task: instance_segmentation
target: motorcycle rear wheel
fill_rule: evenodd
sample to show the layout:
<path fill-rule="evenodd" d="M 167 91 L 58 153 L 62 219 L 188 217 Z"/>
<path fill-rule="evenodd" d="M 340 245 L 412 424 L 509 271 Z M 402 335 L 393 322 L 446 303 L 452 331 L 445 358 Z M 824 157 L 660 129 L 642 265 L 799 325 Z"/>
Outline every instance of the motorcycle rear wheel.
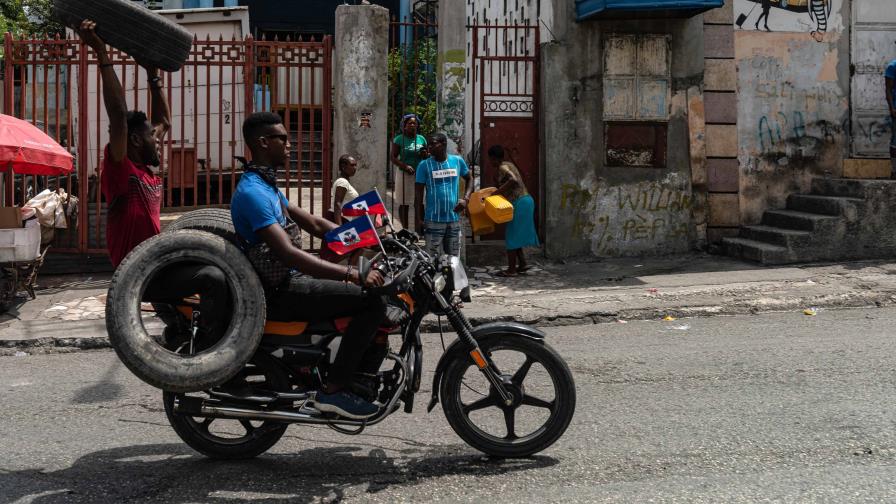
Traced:
<path fill-rule="evenodd" d="M 197 418 L 174 412 L 174 399 L 186 395 L 165 391 L 163 397 L 166 415 L 172 427 L 181 439 L 190 447 L 208 457 L 221 460 L 236 460 L 253 458 L 265 452 L 276 444 L 286 431 L 288 424 L 267 421 L 261 422 L 242 420 L 203 418 Z M 238 376 L 242 377 L 254 388 L 273 391 L 288 391 L 290 387 L 288 376 L 277 366 L 272 357 L 257 352 Z M 239 430 L 244 430 L 243 434 L 239 436 Z"/>
<path fill-rule="evenodd" d="M 448 365 L 440 386 L 441 403 L 447 420 L 455 432 L 469 445 L 489 455 L 499 457 L 526 457 L 546 449 L 559 439 L 568 427 L 575 411 L 576 393 L 573 377 L 565 361 L 546 343 L 512 335 L 498 335 L 480 343 L 480 348 L 499 368 L 505 387 L 513 397 L 513 405 L 505 406 L 497 392 L 482 375 L 466 353 L 461 353 Z M 535 385 L 526 381 L 535 366 L 539 379 Z M 520 419 L 529 433 L 520 435 Z M 482 415 L 487 412 L 496 413 L 497 418 Z M 464 399 L 464 395 L 475 398 L 472 402 Z M 518 414 L 524 406 L 524 415 Z M 544 422 L 537 418 L 546 416 Z"/>

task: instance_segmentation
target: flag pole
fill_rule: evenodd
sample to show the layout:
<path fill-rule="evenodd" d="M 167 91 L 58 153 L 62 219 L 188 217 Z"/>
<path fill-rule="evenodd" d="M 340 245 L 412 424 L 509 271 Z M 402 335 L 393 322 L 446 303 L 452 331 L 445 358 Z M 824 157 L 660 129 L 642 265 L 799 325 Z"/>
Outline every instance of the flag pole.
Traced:
<path fill-rule="evenodd" d="M 388 226 L 390 233 L 394 234 L 395 232 L 394 228 L 392 225 L 392 217 L 386 209 L 386 226 Z M 373 187 L 374 191 L 375 191 L 380 202 L 382 202 L 385 209 L 385 200 L 383 200 L 376 186 Z"/>
<path fill-rule="evenodd" d="M 394 278 L 395 273 L 388 259 L 388 256 L 381 241 L 371 218 L 369 213 L 365 212 L 364 214 L 375 233 L 377 234 L 377 241 L 380 248 L 386 259 L 386 263 L 389 270 L 393 277 Z"/>

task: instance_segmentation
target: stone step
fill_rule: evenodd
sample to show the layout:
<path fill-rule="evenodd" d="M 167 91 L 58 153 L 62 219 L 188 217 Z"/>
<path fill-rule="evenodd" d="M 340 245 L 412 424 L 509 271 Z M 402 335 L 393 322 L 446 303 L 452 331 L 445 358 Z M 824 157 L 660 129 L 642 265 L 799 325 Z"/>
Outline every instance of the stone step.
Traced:
<path fill-rule="evenodd" d="M 727 255 L 758 262 L 765 264 L 786 264 L 794 261 L 788 248 L 763 242 L 745 238 L 736 237 L 734 238 L 723 238 L 722 242 L 724 246 Z"/>
<path fill-rule="evenodd" d="M 825 178 L 814 178 L 811 184 L 811 193 L 819 195 L 859 198 L 865 199 L 869 197 L 879 197 L 885 192 L 893 193 L 896 192 L 896 180 L 882 179 L 847 179 Z"/>
<path fill-rule="evenodd" d="M 811 231 L 804 231 L 761 225 L 747 226 L 741 228 L 741 237 L 752 240 L 790 248 L 804 246 L 808 246 L 812 235 Z"/>
<path fill-rule="evenodd" d="M 828 225 L 833 224 L 840 220 L 840 217 L 828 215 L 823 215 L 793 210 L 768 210 L 763 215 L 762 224 L 767 226 L 794 230 L 813 231 L 821 229 Z"/>
<path fill-rule="evenodd" d="M 860 198 L 864 198 L 867 185 L 864 180 L 848 179 L 818 178 L 813 178 L 811 185 L 811 193 L 817 195 Z"/>
<path fill-rule="evenodd" d="M 846 197 L 803 194 L 791 194 L 787 200 L 787 209 L 816 214 L 830 215 L 834 216 L 847 215 L 855 212 L 855 205 L 862 202 L 862 199 Z"/>

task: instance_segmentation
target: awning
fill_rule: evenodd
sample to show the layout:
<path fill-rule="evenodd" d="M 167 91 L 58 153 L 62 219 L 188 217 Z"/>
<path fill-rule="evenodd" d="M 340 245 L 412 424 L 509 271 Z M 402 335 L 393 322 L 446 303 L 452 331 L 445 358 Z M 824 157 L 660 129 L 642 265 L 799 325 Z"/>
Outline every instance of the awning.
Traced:
<path fill-rule="evenodd" d="M 577 21 L 592 19 L 658 18 L 671 17 L 689 17 L 724 5 L 724 0 L 576 0 L 576 15 Z"/>

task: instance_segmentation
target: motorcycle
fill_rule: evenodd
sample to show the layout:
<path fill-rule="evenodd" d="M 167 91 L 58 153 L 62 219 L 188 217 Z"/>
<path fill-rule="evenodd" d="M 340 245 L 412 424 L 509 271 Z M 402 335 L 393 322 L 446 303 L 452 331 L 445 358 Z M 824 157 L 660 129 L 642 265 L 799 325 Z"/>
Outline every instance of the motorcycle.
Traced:
<path fill-rule="evenodd" d="M 343 434 L 357 435 L 401 409 L 410 414 L 421 386 L 423 341 L 419 330 L 424 317 L 431 312 L 441 318 L 445 317 L 458 338 L 446 347 L 436 367 L 427 412 L 440 405 L 452 429 L 471 447 L 495 457 L 525 457 L 546 449 L 562 436 L 574 415 L 576 395 L 573 377 L 566 363 L 545 340 L 545 334 L 533 327 L 513 322 L 496 322 L 473 327 L 462 311 L 460 299 L 455 295 L 455 266 L 446 256 L 437 261 L 419 246 L 416 234 L 404 230 L 383 235 L 381 252 L 371 260 L 362 258 L 358 266 L 363 279 L 371 267 L 380 270 L 389 281 L 381 287 L 366 289 L 369 295 L 387 296 L 391 304 L 404 310 L 404 320 L 395 328 L 383 327 L 380 335 L 401 334 L 398 352 L 388 351 L 378 374 L 366 376 L 357 391 L 379 407 L 379 412 L 362 421 L 316 410 L 315 394 L 320 388 L 348 319 L 337 319 L 324 324 L 268 319 L 257 351 L 236 378 L 243 386 L 236 388 L 216 387 L 197 393 L 163 392 L 164 407 L 171 426 L 185 443 L 206 456 L 222 459 L 253 458 L 274 446 L 290 424 L 325 425 Z M 185 305 L 177 308 L 195 324 L 196 306 Z M 190 341 L 179 351 L 194 351 L 194 341 Z"/>

